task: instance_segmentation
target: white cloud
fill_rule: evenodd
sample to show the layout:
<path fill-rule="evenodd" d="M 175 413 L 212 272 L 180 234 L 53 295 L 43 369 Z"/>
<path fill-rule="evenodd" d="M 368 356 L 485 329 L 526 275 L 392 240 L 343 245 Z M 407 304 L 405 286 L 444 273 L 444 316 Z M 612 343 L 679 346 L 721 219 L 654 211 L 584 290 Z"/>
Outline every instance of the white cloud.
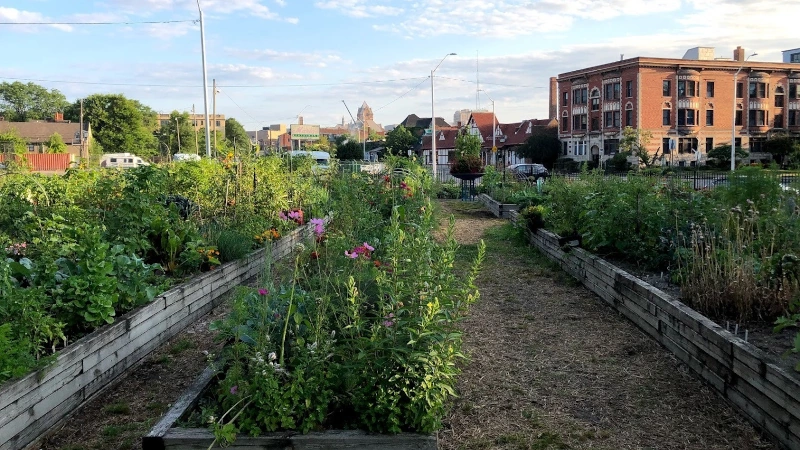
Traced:
<path fill-rule="evenodd" d="M 239 58 L 252 59 L 263 61 L 298 63 L 308 66 L 319 67 L 326 67 L 330 64 L 342 64 L 344 61 L 340 56 L 329 52 L 302 52 L 282 51 L 270 49 L 251 50 L 235 49 L 226 49 L 225 52 L 229 55 L 235 56 Z"/>
<path fill-rule="evenodd" d="M 0 7 L 0 21 L 16 23 L 44 23 L 54 22 L 56 21 L 43 15 L 37 12 L 25 11 L 7 7 Z M 19 25 L 14 27 L 15 30 L 27 32 L 33 32 L 42 27 L 41 25 Z M 72 31 L 73 27 L 66 25 L 49 25 L 49 27 L 55 28 L 64 31 Z"/>
<path fill-rule="evenodd" d="M 222 14 L 237 13 L 244 13 L 268 20 L 286 20 L 290 23 L 297 23 L 298 19 L 290 18 L 285 19 L 273 11 L 260 0 L 201 0 L 200 4 L 204 13 Z M 108 0 L 115 9 L 119 9 L 127 13 L 146 16 L 155 11 L 178 10 L 197 12 L 197 0 L 139 0 L 135 3 L 128 0 Z M 276 2 L 282 6 L 280 1 Z"/>
<path fill-rule="evenodd" d="M 319 1 L 315 2 L 315 6 L 322 9 L 327 9 L 336 10 L 345 15 L 358 18 L 366 18 L 388 16 L 398 16 L 404 12 L 403 8 L 396 7 L 379 4 L 373 0 L 327 0 L 325 1 Z"/>
<path fill-rule="evenodd" d="M 286 2 L 285 0 L 275 0 L 276 3 L 280 6 L 285 7 L 287 3 Z"/>

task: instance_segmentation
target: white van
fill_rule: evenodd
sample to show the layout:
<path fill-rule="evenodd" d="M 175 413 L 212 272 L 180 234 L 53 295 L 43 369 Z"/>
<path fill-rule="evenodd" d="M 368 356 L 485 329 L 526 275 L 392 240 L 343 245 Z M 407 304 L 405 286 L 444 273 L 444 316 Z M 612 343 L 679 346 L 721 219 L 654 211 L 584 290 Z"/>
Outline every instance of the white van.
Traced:
<path fill-rule="evenodd" d="M 115 167 L 116 168 L 131 168 L 150 165 L 150 164 L 134 154 L 128 153 L 111 153 L 107 154 L 103 154 L 100 161 L 100 167 L 109 168 Z"/>
<path fill-rule="evenodd" d="M 318 151 L 293 151 L 289 152 L 290 157 L 304 156 L 308 156 L 312 158 L 315 162 L 315 169 L 328 169 L 330 164 L 330 155 L 328 152 Z"/>
<path fill-rule="evenodd" d="M 177 162 L 178 161 L 200 161 L 201 157 L 197 154 L 176 153 L 172 156 L 172 160 Z"/>

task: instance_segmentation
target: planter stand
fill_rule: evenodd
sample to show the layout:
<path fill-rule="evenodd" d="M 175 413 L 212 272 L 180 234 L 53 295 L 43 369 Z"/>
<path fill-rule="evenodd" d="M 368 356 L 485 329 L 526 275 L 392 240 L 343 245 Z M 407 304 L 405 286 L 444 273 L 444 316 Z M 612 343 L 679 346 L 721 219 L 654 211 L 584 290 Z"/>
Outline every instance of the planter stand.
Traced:
<path fill-rule="evenodd" d="M 374 449 L 401 450 L 437 450 L 437 436 L 407 433 L 392 435 L 369 434 L 362 431 L 346 430 L 332 430 L 323 432 L 315 432 L 304 434 L 293 432 L 283 432 L 269 433 L 258 437 L 238 436 L 235 442 L 227 448 L 233 450 L 253 450 L 257 449 L 282 450 L 290 449 L 303 450 L 316 450 L 327 449 L 331 450 Z M 213 379 L 216 372 L 210 366 L 200 375 L 142 440 L 142 450 L 206 450 L 214 440 L 214 435 L 210 430 L 203 428 L 175 428 L 175 423 L 190 410 L 192 409 Z"/>
<path fill-rule="evenodd" d="M 476 193 L 475 187 L 476 185 L 475 180 L 476 180 L 484 175 L 484 173 L 453 173 L 452 176 L 460 180 L 461 192 L 461 201 L 475 201 Z"/>

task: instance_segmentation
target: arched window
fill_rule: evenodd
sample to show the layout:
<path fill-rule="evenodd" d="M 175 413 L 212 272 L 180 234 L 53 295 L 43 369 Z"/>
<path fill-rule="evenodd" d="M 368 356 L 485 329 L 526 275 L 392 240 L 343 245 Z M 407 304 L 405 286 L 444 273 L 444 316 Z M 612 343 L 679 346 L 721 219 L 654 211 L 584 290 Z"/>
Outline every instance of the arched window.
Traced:
<path fill-rule="evenodd" d="M 600 109 L 600 93 L 599 89 L 595 88 L 593 88 L 590 95 L 591 103 L 591 111 L 599 111 Z"/>
<path fill-rule="evenodd" d="M 569 124 L 568 113 L 566 110 L 562 112 L 561 125 L 561 131 L 566 133 L 569 129 Z"/>

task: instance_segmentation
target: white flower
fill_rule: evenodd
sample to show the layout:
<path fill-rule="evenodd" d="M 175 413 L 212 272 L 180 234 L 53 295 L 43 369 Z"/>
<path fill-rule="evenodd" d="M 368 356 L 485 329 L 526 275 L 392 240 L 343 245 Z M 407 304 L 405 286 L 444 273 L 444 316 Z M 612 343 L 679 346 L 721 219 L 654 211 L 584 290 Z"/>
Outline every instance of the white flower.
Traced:
<path fill-rule="evenodd" d="M 277 356 L 275 352 L 270 352 L 272 353 L 269 353 L 268 357 L 270 361 L 275 361 L 277 358 Z"/>
<path fill-rule="evenodd" d="M 216 421 L 216 419 L 213 415 L 209 417 L 208 422 L 210 424 L 214 424 Z"/>

